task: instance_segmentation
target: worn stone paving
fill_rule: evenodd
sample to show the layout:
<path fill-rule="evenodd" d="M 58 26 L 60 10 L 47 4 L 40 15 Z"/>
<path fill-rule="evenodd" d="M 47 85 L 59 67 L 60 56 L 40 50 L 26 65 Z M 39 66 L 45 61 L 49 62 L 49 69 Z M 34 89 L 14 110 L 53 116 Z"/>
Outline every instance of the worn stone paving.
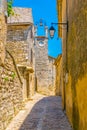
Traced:
<path fill-rule="evenodd" d="M 6 130 L 72 130 L 72 129 L 65 114 L 63 113 L 61 103 L 61 97 L 51 96 L 49 96 L 49 97 L 38 94 L 36 94 L 33 98 L 33 100 L 29 101 L 26 105 L 24 110 L 20 111 L 18 114 L 12 121 Z"/>

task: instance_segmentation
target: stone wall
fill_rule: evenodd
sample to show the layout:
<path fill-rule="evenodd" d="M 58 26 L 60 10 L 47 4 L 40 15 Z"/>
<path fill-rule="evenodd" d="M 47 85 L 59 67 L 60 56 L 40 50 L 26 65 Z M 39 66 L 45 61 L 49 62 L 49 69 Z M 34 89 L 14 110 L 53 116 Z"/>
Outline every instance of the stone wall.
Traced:
<path fill-rule="evenodd" d="M 5 21 L 5 16 L 4 18 L 3 14 L 0 14 L 0 65 L 4 65 L 5 54 L 5 50 L 6 40 L 7 29 Z"/>
<path fill-rule="evenodd" d="M 22 88 L 22 84 L 21 79 L 17 70 L 16 63 L 15 65 L 15 61 L 12 56 L 12 55 L 9 54 L 5 49 L 6 43 L 7 27 L 6 23 L 6 19 L 3 12 L 3 8 L 2 7 L 2 12 L 0 12 L 1 13 L 0 16 L 0 128 L 1 130 L 5 130 L 6 126 L 8 125 L 11 120 L 23 106 L 22 102 L 23 100 Z"/>
<path fill-rule="evenodd" d="M 5 9 L 6 3 L 7 2 L 3 0 L 3 1 L 1 0 L 0 3 L 1 1 L 0 10 L 0 128 L 1 130 L 5 130 L 5 129 L 12 119 L 23 107 L 23 86 L 22 81 L 18 68 L 16 64 L 15 59 L 12 54 L 10 49 L 8 48 L 8 50 L 6 48 L 7 29 L 7 24 L 6 22 L 7 20 L 5 16 L 6 7 Z M 9 50 L 10 50 L 10 52 L 8 51 Z"/>
<path fill-rule="evenodd" d="M 48 68 L 48 64 L 47 49 L 47 43 L 43 46 L 39 46 L 39 41 L 36 41 L 35 44 L 36 45 L 35 48 L 35 67 L 37 80 L 37 84 L 38 88 L 37 86 L 37 91 L 43 91 L 43 89 L 46 89 L 48 85 L 48 79 L 47 81 L 48 77 L 48 73 L 47 75 Z"/>
<path fill-rule="evenodd" d="M 7 48 L 11 53 L 14 57 L 17 65 L 20 71 L 23 82 L 23 96 L 24 100 L 28 100 L 27 99 L 32 97 L 33 94 L 34 96 L 35 90 L 35 75 L 34 71 L 32 72 L 31 73 L 31 68 L 28 67 L 32 67 L 33 70 L 35 70 L 35 62 L 34 45 L 33 34 L 34 30 L 33 25 L 27 24 L 26 25 L 26 20 L 25 23 L 19 23 L 15 25 L 15 23 L 11 24 L 9 22 L 7 30 L 8 33 L 7 36 L 7 42 L 6 46 Z"/>
<path fill-rule="evenodd" d="M 22 87 L 22 83 L 19 78 L 18 75 L 18 74 L 15 67 L 14 62 L 11 56 L 6 52 L 6 56 L 4 64 L 4 67 L 0 66 L 0 128 L 1 130 L 5 130 L 6 127 L 14 116 L 20 111 L 18 110 L 21 110 L 23 106 L 23 101 L 22 103 L 23 99 Z"/>
<path fill-rule="evenodd" d="M 55 68 L 54 61 L 55 63 L 55 58 L 48 56 L 49 65 L 48 63 L 49 66 L 48 71 L 48 87 L 50 91 L 50 95 L 54 95 L 55 93 L 55 80 L 56 82 L 55 77 L 56 73 Z"/>
<path fill-rule="evenodd" d="M 86 0 L 82 1 L 76 0 L 70 0 L 72 1 L 66 0 L 68 1 L 63 0 L 62 7 L 62 19 L 64 23 L 67 19 L 68 17 L 69 25 L 68 32 L 67 32 L 63 29 L 62 33 L 63 35 L 63 69 L 63 83 L 64 81 L 63 90 L 64 93 L 63 98 L 63 103 L 65 107 L 68 118 L 72 125 L 74 130 L 86 130 L 87 128 L 87 99 L 86 101 L 87 93 L 86 89 L 87 87 L 87 36 L 86 38 L 87 30 L 87 2 Z"/>
<path fill-rule="evenodd" d="M 40 38 L 36 39 L 35 44 L 35 68 L 37 83 L 37 91 L 44 94 L 49 95 L 54 94 L 54 90 L 55 82 L 54 78 L 55 76 L 55 66 L 53 65 L 54 61 L 54 58 L 50 57 L 48 57 L 48 40 L 44 37 L 45 38 Z M 40 45 L 39 43 L 41 39 L 42 40 L 44 45 Z"/>
<path fill-rule="evenodd" d="M 28 58 L 27 60 L 28 54 L 23 52 L 27 52 L 26 47 L 27 49 L 27 45 L 25 41 L 13 41 L 15 42 L 11 41 L 13 42 L 9 41 L 8 41 L 6 46 L 9 51 L 11 52 L 14 57 L 17 64 L 21 64 L 20 63 L 24 65 L 25 63 L 26 65 Z M 29 63 L 29 62 L 28 61 L 28 63 Z"/>
<path fill-rule="evenodd" d="M 33 41 L 32 26 L 26 25 L 17 25 L 11 26 L 13 25 L 8 25 L 7 32 L 8 30 L 7 37 L 7 47 L 12 54 L 15 58 L 17 64 L 30 65 L 32 60 L 33 63 L 34 58 L 33 54 L 34 56 Z M 31 50 L 32 52 L 32 58 L 31 55 Z"/>
<path fill-rule="evenodd" d="M 0 36 L 0 44 L 2 44 L 2 46 L 0 46 L 0 53 L 1 59 L 0 63 L 4 63 L 2 64 L 0 64 L 1 65 L 0 68 L 0 128 L 3 130 L 4 130 L 12 118 L 22 107 L 22 99 L 23 101 L 22 92 L 22 84 L 19 78 L 15 67 L 14 62 L 11 56 L 6 52 L 5 53 L 6 37 L 6 26 L 5 19 L 3 15 L 2 16 L 0 15 L 1 22 L 0 27 L 1 25 Z"/>

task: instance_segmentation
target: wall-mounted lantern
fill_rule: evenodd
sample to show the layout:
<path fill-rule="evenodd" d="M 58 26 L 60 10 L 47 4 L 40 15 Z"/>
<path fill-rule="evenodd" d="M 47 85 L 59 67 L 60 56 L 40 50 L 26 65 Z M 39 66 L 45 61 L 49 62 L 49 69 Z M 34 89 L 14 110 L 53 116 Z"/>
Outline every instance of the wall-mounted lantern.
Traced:
<path fill-rule="evenodd" d="M 53 38 L 56 30 L 53 26 L 53 24 L 56 25 L 66 25 L 67 27 L 67 33 L 68 31 L 68 21 L 65 23 L 51 23 L 51 27 L 49 29 L 50 37 Z"/>

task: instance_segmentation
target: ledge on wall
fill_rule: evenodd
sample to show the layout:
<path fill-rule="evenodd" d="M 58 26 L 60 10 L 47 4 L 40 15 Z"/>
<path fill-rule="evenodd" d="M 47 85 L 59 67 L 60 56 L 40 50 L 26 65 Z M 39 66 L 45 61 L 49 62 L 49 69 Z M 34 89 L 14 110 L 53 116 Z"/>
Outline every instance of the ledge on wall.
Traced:
<path fill-rule="evenodd" d="M 34 71 L 33 68 L 25 65 L 21 65 L 19 64 L 17 65 L 22 76 L 23 76 L 30 72 L 31 73 L 35 72 Z"/>

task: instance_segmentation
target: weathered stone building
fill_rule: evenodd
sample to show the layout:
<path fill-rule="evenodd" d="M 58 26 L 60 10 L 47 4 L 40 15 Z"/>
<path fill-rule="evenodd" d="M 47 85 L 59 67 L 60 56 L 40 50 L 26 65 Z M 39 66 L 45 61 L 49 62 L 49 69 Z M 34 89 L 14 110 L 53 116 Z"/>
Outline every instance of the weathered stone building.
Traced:
<path fill-rule="evenodd" d="M 33 40 L 34 35 L 34 31 L 32 14 L 32 10 L 28 8 L 13 8 L 15 16 L 11 16 L 7 18 L 7 2 L 3 0 L 1 0 L 0 7 L 0 128 L 1 130 L 5 130 L 6 127 L 14 116 L 19 112 L 19 110 L 23 108 L 23 99 L 24 101 L 27 99 L 31 98 L 35 91 L 35 72 L 34 74 L 35 67 L 35 63 L 34 42 L 34 38 Z"/>
<path fill-rule="evenodd" d="M 35 69 L 36 83 L 36 87 L 37 91 L 42 93 L 45 94 L 49 95 L 54 94 L 55 80 L 55 68 L 54 63 L 55 59 L 49 56 L 48 55 L 48 29 L 49 28 L 45 27 L 45 37 L 44 35 L 38 36 L 36 30 L 37 32 L 37 28 L 36 27 L 35 34 Z"/>
<path fill-rule="evenodd" d="M 7 8 L 6 6 L 7 4 L 5 0 L 1 0 L 0 3 L 0 128 L 1 130 L 5 130 L 6 127 L 11 120 L 15 115 L 16 114 L 18 113 L 21 108 L 22 110 L 23 105 L 23 101 L 22 86 L 22 82 L 18 69 L 16 65 L 15 60 L 11 54 L 10 52 L 5 49 L 6 44 L 7 28 L 6 20 L 6 16 L 5 16 Z"/>
<path fill-rule="evenodd" d="M 66 24 L 68 20 L 68 31 L 66 25 L 61 25 L 62 30 L 61 35 L 62 33 L 62 47 L 63 51 L 62 58 L 62 81 L 62 92 L 63 108 L 66 109 L 66 112 L 70 122 L 71 122 L 72 125 L 74 130 L 86 130 L 87 128 L 87 99 L 86 101 L 87 93 L 87 51 L 87 35 L 86 37 L 87 31 L 87 1 L 85 0 L 84 1 L 74 0 L 68 1 L 70 0 L 58 0 L 58 9 L 60 8 L 59 6 L 61 5 L 62 14 L 60 11 L 58 12 L 59 22 L 66 22 Z M 60 33 L 59 36 L 61 37 Z"/>
<path fill-rule="evenodd" d="M 3 65 L 4 64 L 5 54 L 5 48 L 6 42 L 6 38 L 7 30 L 6 32 L 7 29 L 5 21 L 6 21 L 5 12 L 7 8 L 7 7 L 4 6 L 4 2 L 6 3 L 7 2 L 1 0 L 0 3 L 0 65 Z"/>
<path fill-rule="evenodd" d="M 34 34 L 34 29 L 33 25 L 32 10 L 29 8 L 18 8 L 15 7 L 13 8 L 14 12 L 14 16 L 12 16 L 8 17 L 7 22 L 7 48 L 11 53 L 15 59 L 17 65 L 20 71 L 22 77 L 23 83 L 23 94 L 24 100 L 31 97 L 34 93 L 35 89 L 34 81 L 34 70 L 35 66 L 34 53 L 34 38 L 33 40 Z"/>

